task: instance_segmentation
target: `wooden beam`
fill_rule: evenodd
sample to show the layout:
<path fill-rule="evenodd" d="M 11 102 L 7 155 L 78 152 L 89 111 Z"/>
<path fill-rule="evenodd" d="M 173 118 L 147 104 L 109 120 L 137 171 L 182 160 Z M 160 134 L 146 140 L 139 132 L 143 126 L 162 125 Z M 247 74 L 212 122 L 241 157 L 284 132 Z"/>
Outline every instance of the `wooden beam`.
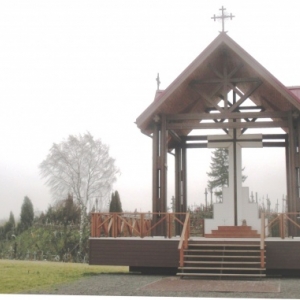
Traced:
<path fill-rule="evenodd" d="M 175 132 L 172 130 L 170 130 L 169 133 L 172 138 L 178 143 L 182 143 L 183 142 L 179 135 Z"/>
<path fill-rule="evenodd" d="M 287 134 L 263 134 L 262 136 L 263 140 L 266 139 L 284 139 L 284 141 L 287 137 Z"/>
<path fill-rule="evenodd" d="M 239 63 L 228 75 L 229 79 L 230 78 L 244 66 L 244 64 L 243 63 Z"/>
<path fill-rule="evenodd" d="M 173 123 L 167 124 L 167 129 L 172 130 L 182 130 L 203 129 L 220 129 L 227 128 L 225 129 L 237 128 L 235 129 L 242 128 L 280 128 L 287 127 L 287 122 L 281 121 L 277 121 L 279 122 L 238 122 L 216 123 L 201 123 L 197 124 L 191 123 L 185 122 L 187 123 Z"/>
<path fill-rule="evenodd" d="M 257 106 L 251 105 L 249 106 L 242 106 L 238 108 L 238 111 L 253 110 L 259 110 L 266 109 L 262 106 Z M 218 111 L 218 110 L 212 107 L 207 107 L 205 111 L 207 112 L 214 111 Z M 274 111 L 277 111 L 275 108 Z"/>
<path fill-rule="evenodd" d="M 229 111 L 233 111 L 232 112 L 242 104 L 258 87 L 259 89 L 259 86 L 263 83 L 259 80 L 260 81 L 256 82 L 255 86 L 254 86 L 250 89 L 230 108 Z"/>
<path fill-rule="evenodd" d="M 272 148 L 270 147 L 277 148 L 282 148 L 286 147 L 286 142 L 263 142 L 262 144 L 264 148 Z M 183 146 L 183 148 L 188 149 L 196 149 L 207 148 L 207 142 L 203 142 L 205 143 L 188 143 Z"/>
<path fill-rule="evenodd" d="M 194 149 L 203 148 L 207 148 L 207 143 L 188 143 L 183 146 L 186 149 Z"/>
<path fill-rule="evenodd" d="M 210 62 L 208 65 L 209 67 L 217 77 L 222 78 L 223 78 L 223 76 Z"/>
<path fill-rule="evenodd" d="M 215 107 L 218 111 L 222 112 L 224 110 L 213 101 L 212 97 L 215 97 L 215 95 L 223 86 L 223 84 L 218 84 L 217 86 L 209 96 L 208 96 L 200 91 L 196 88 L 195 88 L 192 83 L 192 88 L 207 102 Z"/>
<path fill-rule="evenodd" d="M 180 138 L 184 141 L 207 141 L 208 137 L 207 135 L 192 135 L 190 136 L 181 136 Z M 287 138 L 287 134 L 263 134 L 262 137 L 263 140 L 284 140 Z"/>
<path fill-rule="evenodd" d="M 262 145 L 263 143 L 263 147 L 278 147 L 278 148 L 282 147 L 286 147 L 286 142 L 263 142 Z"/>
<path fill-rule="evenodd" d="M 167 115 L 167 121 L 188 120 L 205 120 L 226 119 L 230 119 L 261 118 L 287 118 L 289 113 L 285 112 L 274 111 L 254 112 L 234 112 L 222 111 L 221 113 L 217 113 L 213 114 L 209 113 L 202 113 L 180 114 L 173 114 Z"/>
<path fill-rule="evenodd" d="M 255 83 L 261 82 L 260 78 L 256 77 L 250 77 L 246 78 L 228 78 L 228 81 L 231 83 L 242 83 L 257 82 Z M 215 78 L 204 80 L 194 80 L 190 83 L 193 85 L 200 84 L 214 84 L 221 83 L 223 84 L 225 80 L 224 81 L 224 77 L 222 78 Z"/>
<path fill-rule="evenodd" d="M 181 138 L 185 141 L 200 141 L 207 140 L 208 136 L 206 135 L 193 135 L 189 136 L 182 136 Z"/>

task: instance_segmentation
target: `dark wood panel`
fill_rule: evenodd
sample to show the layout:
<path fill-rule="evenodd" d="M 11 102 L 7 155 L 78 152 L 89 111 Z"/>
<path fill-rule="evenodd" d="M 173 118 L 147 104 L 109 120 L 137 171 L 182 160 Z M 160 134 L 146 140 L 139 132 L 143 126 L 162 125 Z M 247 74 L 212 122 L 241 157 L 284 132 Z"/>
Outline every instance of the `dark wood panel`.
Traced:
<path fill-rule="evenodd" d="M 296 269 L 300 270 L 300 258 L 299 260 L 300 252 L 300 241 L 294 241 L 277 241 L 276 242 L 266 241 L 266 269 Z"/>
<path fill-rule="evenodd" d="M 122 265 L 126 266 L 165 267 L 178 267 L 179 257 L 178 245 L 179 241 L 175 240 L 174 241 L 168 240 L 142 240 L 100 239 L 90 239 L 90 264 L 95 265 Z"/>
<path fill-rule="evenodd" d="M 91 238 L 89 242 L 90 260 L 90 265 L 114 265 L 140 267 L 156 267 L 177 268 L 179 264 L 178 240 L 151 240 L 139 239 L 135 240 L 129 239 L 96 239 Z M 300 253 L 300 240 L 294 240 L 290 241 L 284 240 L 282 241 L 266 241 L 266 266 L 267 270 L 300 270 L 300 261 L 299 257 Z M 219 243 L 216 241 L 211 241 L 204 241 L 204 243 Z M 231 241 L 231 243 L 240 243 L 240 241 Z"/>
<path fill-rule="evenodd" d="M 196 124 L 191 122 L 177 123 L 171 123 L 167 125 L 167 129 L 172 130 L 183 130 L 204 129 L 213 129 L 242 128 L 274 128 L 278 127 L 279 128 L 283 128 L 287 127 L 287 122 L 283 121 L 274 122 L 266 121 L 264 122 L 238 122 L 234 123 L 234 122 L 223 123 L 217 122 L 219 123 L 200 123 Z"/>

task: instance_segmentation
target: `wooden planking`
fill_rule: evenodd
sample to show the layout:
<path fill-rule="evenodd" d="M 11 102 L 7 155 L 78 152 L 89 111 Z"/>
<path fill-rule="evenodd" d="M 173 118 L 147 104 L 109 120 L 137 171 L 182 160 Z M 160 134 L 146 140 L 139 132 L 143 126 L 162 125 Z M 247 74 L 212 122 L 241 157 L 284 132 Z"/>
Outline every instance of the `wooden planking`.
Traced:
<path fill-rule="evenodd" d="M 181 114 L 177 114 L 167 115 L 167 120 L 169 121 L 190 120 L 204 120 L 225 119 L 242 119 L 249 118 L 247 119 L 258 118 L 285 118 L 289 117 L 287 112 L 275 111 L 253 112 L 229 112 L 224 110 L 224 112 L 212 114 L 208 113 L 199 113 Z"/>
<path fill-rule="evenodd" d="M 178 267 L 179 261 L 178 240 L 155 240 L 155 238 L 150 240 L 140 239 L 89 239 L 90 265 L 116 265 L 125 266 L 158 267 Z"/>
<path fill-rule="evenodd" d="M 179 261 L 178 240 L 150 239 L 152 240 L 138 239 L 103 239 L 91 238 L 89 242 L 90 265 L 113 265 L 147 267 L 179 267 Z M 266 270 L 300 270 L 300 262 L 299 258 L 300 248 L 300 240 L 293 240 L 289 241 L 286 240 L 282 241 L 265 241 L 266 247 Z M 210 241 L 205 241 L 204 244 L 218 244 L 218 242 Z M 231 240 L 231 244 L 235 245 L 237 243 Z M 250 247 L 251 243 L 247 242 Z"/>
<path fill-rule="evenodd" d="M 203 123 L 195 124 L 190 122 L 182 123 L 171 123 L 167 124 L 167 129 L 172 130 L 178 130 L 178 129 L 182 130 L 203 129 L 219 129 L 226 128 L 224 129 L 237 128 L 235 129 L 242 128 L 283 128 L 287 127 L 287 122 L 283 121 L 273 122 L 266 121 L 264 122 L 237 122 L 215 123 Z"/>
<path fill-rule="evenodd" d="M 300 240 L 295 241 L 295 240 L 288 241 L 277 241 L 276 242 L 266 241 L 266 269 L 294 269 L 300 270 L 300 262 L 299 258 L 300 248 Z"/>

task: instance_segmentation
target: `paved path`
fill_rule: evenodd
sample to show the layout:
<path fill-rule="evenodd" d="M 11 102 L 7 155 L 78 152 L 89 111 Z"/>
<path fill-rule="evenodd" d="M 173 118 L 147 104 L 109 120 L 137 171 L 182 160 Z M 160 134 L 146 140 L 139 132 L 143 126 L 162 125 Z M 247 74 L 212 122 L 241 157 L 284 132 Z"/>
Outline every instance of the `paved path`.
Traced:
<path fill-rule="evenodd" d="M 75 282 L 58 286 L 38 293 L 41 294 L 76 295 L 91 295 L 114 296 L 142 296 L 171 297 L 188 297 L 241 298 L 261 298 L 300 299 L 300 278 L 271 278 L 260 280 L 222 280 L 180 279 L 174 276 L 141 275 L 133 274 L 101 274 L 94 276 L 80 279 Z"/>

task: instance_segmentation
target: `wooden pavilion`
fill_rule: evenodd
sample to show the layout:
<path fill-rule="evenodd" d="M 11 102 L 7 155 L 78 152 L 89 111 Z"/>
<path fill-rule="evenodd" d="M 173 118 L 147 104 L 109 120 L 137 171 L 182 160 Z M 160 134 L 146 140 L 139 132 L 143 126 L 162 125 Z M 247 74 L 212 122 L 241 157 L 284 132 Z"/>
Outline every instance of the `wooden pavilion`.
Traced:
<path fill-rule="evenodd" d="M 202 270 L 208 270 L 210 276 L 224 274 L 229 276 L 252 275 L 255 268 L 249 268 L 249 263 L 258 264 L 259 275 L 278 271 L 282 274 L 300 271 L 298 252 L 300 248 L 298 216 L 300 209 L 300 112 L 300 87 L 287 88 L 225 33 L 221 32 L 203 52 L 164 90 L 157 90 L 154 100 L 137 119 L 136 123 L 141 132 L 149 136 L 153 140 L 152 207 L 152 215 L 142 214 L 132 222 L 127 216 L 94 214 L 92 218 L 92 236 L 90 240 L 90 264 L 103 264 L 128 265 L 133 270 L 176 270 L 181 269 L 192 274 L 207 274 Z M 199 246 L 189 234 L 189 223 L 187 211 L 187 149 L 193 148 L 220 147 L 230 142 L 232 166 L 229 180 L 231 188 L 228 193 L 231 203 L 228 225 L 223 228 L 216 228 L 201 238 L 202 248 L 194 248 Z M 286 160 L 286 176 L 288 213 L 279 215 L 281 238 L 270 240 L 265 236 L 267 226 L 263 218 L 259 221 L 262 225 L 255 234 L 250 232 L 250 227 L 239 224 L 240 217 L 247 218 L 241 209 L 241 198 L 244 192 L 241 187 L 240 147 L 284 147 Z M 167 180 L 168 152 L 175 155 L 175 214 L 167 214 Z M 218 253 L 226 247 L 231 256 L 225 267 L 219 268 L 207 257 L 201 263 L 205 266 L 199 269 L 197 265 L 204 252 L 209 254 Z M 193 130 L 200 132 L 208 129 L 222 131 L 223 135 L 211 136 L 200 134 L 193 134 Z M 241 263 L 241 253 L 246 253 L 246 262 L 243 266 L 245 272 L 237 273 L 236 269 Z M 252 136 L 245 133 L 254 128 L 262 133 Z M 232 261 L 236 251 L 241 251 L 238 261 Z M 258 261 L 253 262 L 254 256 L 248 253 L 259 252 Z M 124 228 L 131 233 L 129 239 L 124 238 Z M 272 134 L 274 128 L 281 129 L 282 133 Z M 118 257 L 116 248 L 123 252 Z M 246 227 L 248 233 L 241 234 Z M 284 236 L 296 237 L 288 240 Z M 221 235 L 220 231 L 225 230 L 225 234 Z M 227 238 L 227 246 L 223 245 Z M 290 225 L 285 228 L 287 221 Z M 190 256 L 192 261 L 187 261 Z"/>

